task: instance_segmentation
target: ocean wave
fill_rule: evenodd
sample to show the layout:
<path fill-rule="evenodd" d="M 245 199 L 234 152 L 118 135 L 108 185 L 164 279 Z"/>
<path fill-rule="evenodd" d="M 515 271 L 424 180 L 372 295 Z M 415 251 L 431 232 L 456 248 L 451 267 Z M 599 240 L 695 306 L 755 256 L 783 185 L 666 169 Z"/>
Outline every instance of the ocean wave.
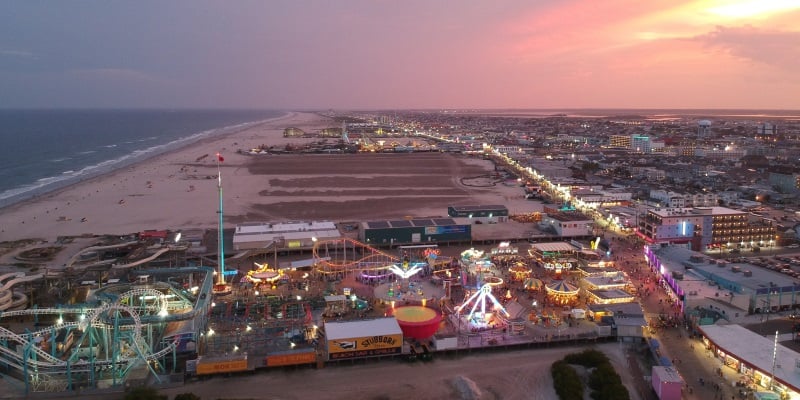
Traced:
<path fill-rule="evenodd" d="M 166 143 L 135 150 L 129 153 L 110 159 L 105 160 L 76 170 L 67 170 L 55 176 L 41 178 L 32 183 L 9 189 L 0 193 L 0 207 L 34 195 L 57 189 L 101 174 L 110 172 L 163 153 L 174 150 L 205 138 L 221 135 L 262 123 L 270 119 L 261 120 L 236 124 L 218 128 L 205 130 L 172 140 Z M 96 149 L 77 153 L 83 155 L 97 153 Z M 158 139 L 157 135 L 139 141 L 141 142 Z M 108 148 L 115 148 L 116 144 L 102 146 Z"/>
<path fill-rule="evenodd" d="M 58 163 L 69 160 L 72 158 L 70 157 L 62 157 L 64 158 L 59 158 L 48 160 L 49 162 L 54 163 Z"/>

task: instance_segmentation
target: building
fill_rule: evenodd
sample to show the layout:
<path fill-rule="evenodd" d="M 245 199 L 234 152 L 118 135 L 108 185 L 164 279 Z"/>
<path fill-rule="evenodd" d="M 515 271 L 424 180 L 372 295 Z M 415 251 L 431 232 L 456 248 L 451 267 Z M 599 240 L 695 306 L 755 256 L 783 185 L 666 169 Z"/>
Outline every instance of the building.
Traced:
<path fill-rule="evenodd" d="M 313 221 L 311 222 L 259 223 L 249 223 L 237 225 L 234 232 L 233 241 L 233 248 L 237 251 L 276 248 L 290 248 L 299 249 L 312 247 L 314 239 L 331 239 L 340 238 L 341 234 L 333 221 Z"/>
<path fill-rule="evenodd" d="M 499 222 L 506 222 L 509 216 L 509 212 L 506 206 L 500 205 L 469 205 L 465 206 L 448 206 L 448 216 L 455 218 L 464 218 L 484 223 Z M 464 223 L 472 223 L 471 221 L 467 221 Z"/>
<path fill-rule="evenodd" d="M 740 325 L 733 324 L 729 325 L 704 325 L 699 328 L 704 342 L 711 350 L 713 355 L 721 361 L 725 368 L 730 368 L 743 375 L 750 381 L 765 389 L 771 389 L 786 397 L 780 398 L 795 399 L 800 398 L 800 353 L 780 344 L 776 344 L 774 335 L 766 337 L 747 329 Z"/>
<path fill-rule="evenodd" d="M 325 331 L 326 349 L 329 360 L 336 360 L 384 356 L 402 353 L 403 334 L 398 321 L 393 317 L 368 320 L 341 322 L 326 322 L 324 326 Z"/>
<path fill-rule="evenodd" d="M 778 188 L 776 189 L 782 193 L 799 194 L 800 192 L 800 168 L 780 167 L 775 167 L 770 169 L 768 178 L 770 186 Z"/>
<path fill-rule="evenodd" d="M 705 138 L 710 136 L 711 132 L 711 125 L 712 125 L 711 121 L 707 120 L 700 120 L 699 122 L 698 120 L 697 132 L 697 136 L 700 138 Z"/>
<path fill-rule="evenodd" d="M 753 217 L 748 213 L 723 207 L 695 207 L 693 208 L 661 208 L 651 209 L 640 223 L 641 232 L 645 239 L 651 243 L 690 244 L 692 249 L 698 251 L 719 248 L 749 248 L 774 245 L 776 230 L 774 221 L 767 219 Z"/>
<path fill-rule="evenodd" d="M 632 135 L 610 135 L 609 138 L 609 147 L 616 148 L 627 149 L 631 148 L 632 139 Z"/>
<path fill-rule="evenodd" d="M 660 366 L 653 366 L 651 370 L 651 378 L 652 386 L 660 400 L 680 400 L 682 397 L 682 392 L 684 381 L 678 372 L 674 367 Z"/>
<path fill-rule="evenodd" d="M 770 123 L 763 123 L 758 125 L 757 132 L 757 136 L 761 137 L 768 136 L 773 136 L 777 135 L 777 126 L 774 125 Z"/>
<path fill-rule="evenodd" d="M 629 169 L 632 176 L 637 177 L 641 177 L 646 179 L 650 181 L 661 181 L 667 178 L 667 173 L 662 169 L 653 167 L 631 166 Z"/>
<path fill-rule="evenodd" d="M 637 153 L 652 153 L 652 144 L 649 136 L 635 135 L 631 135 L 631 150 Z"/>
<path fill-rule="evenodd" d="M 699 147 L 695 149 L 695 156 L 698 157 L 713 158 L 725 160 L 733 160 L 737 161 L 743 158 L 747 153 L 746 149 L 729 146 L 723 147 Z"/>
<path fill-rule="evenodd" d="M 306 132 L 299 128 L 295 127 L 288 127 L 284 129 L 283 137 L 301 137 L 306 135 Z"/>
<path fill-rule="evenodd" d="M 681 194 L 675 192 L 659 189 L 655 190 L 651 190 L 649 196 L 651 199 L 656 200 L 665 207 L 670 208 L 684 208 L 686 203 L 685 202 L 685 197 Z"/>
<path fill-rule="evenodd" d="M 630 203 L 632 198 L 632 193 L 628 191 L 616 190 L 592 190 L 581 189 L 574 191 L 572 196 L 575 200 L 576 205 L 581 208 L 588 207 L 593 208 L 622 205 Z"/>
<path fill-rule="evenodd" d="M 666 208 L 704 207 L 713 207 L 719 204 L 719 197 L 716 193 L 712 192 L 680 193 L 659 189 L 659 190 L 650 190 L 650 198 L 658 201 Z"/>
<path fill-rule="evenodd" d="M 388 220 L 363 222 L 359 224 L 359 240 L 367 244 L 380 246 L 385 245 L 391 246 L 398 244 L 457 242 L 471 240 L 471 224 L 458 224 L 453 218 L 421 218 L 406 220 Z"/>
<path fill-rule="evenodd" d="M 800 303 L 800 287 L 792 276 L 748 263 L 736 263 L 709 258 L 700 253 L 694 252 L 683 246 L 652 246 L 644 251 L 651 270 L 659 275 L 669 289 L 667 292 L 680 308 L 688 313 L 701 309 L 716 313 L 718 318 L 733 320 L 746 315 L 764 313 L 767 309 L 772 313 L 791 309 Z"/>
<path fill-rule="evenodd" d="M 561 212 L 557 213 L 544 215 L 539 225 L 546 229 L 553 230 L 559 237 L 587 237 L 592 235 L 592 229 L 594 221 L 581 213 L 575 212 Z"/>

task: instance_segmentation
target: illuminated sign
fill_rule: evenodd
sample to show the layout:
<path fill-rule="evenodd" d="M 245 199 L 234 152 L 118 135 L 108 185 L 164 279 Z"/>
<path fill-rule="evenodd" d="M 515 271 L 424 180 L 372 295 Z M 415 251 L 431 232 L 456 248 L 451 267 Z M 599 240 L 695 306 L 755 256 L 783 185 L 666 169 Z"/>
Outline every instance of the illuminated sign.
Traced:
<path fill-rule="evenodd" d="M 306 351 L 304 352 L 269 355 L 266 358 L 266 365 L 270 367 L 292 365 L 307 364 L 316 362 L 316 353 L 313 351 Z"/>
<path fill-rule="evenodd" d="M 391 335 L 384 335 L 356 338 L 336 340 L 328 340 L 328 352 L 332 354 L 333 353 L 360 350 L 368 350 L 383 349 L 393 347 L 402 347 L 402 334 L 393 334 Z"/>
<path fill-rule="evenodd" d="M 201 362 L 197 364 L 196 371 L 197 375 L 218 373 L 235 372 L 244 371 L 248 369 L 247 359 L 240 359 L 236 360 L 229 360 L 214 362 Z"/>

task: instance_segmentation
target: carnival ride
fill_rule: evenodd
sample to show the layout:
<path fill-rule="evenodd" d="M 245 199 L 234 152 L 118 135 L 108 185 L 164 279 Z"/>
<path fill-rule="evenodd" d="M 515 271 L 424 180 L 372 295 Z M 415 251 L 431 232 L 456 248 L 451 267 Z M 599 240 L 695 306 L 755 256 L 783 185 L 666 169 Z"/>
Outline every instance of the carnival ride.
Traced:
<path fill-rule="evenodd" d="M 563 305 L 569 305 L 577 302 L 577 297 L 580 291 L 580 288 L 563 280 L 555 280 L 545 286 L 547 296 L 554 304 Z"/>
<path fill-rule="evenodd" d="M 392 309 L 392 314 L 396 319 L 405 337 L 421 340 L 431 337 L 437 332 L 442 318 L 442 314 L 433 308 L 421 306 L 403 306 Z"/>
<path fill-rule="evenodd" d="M 15 273 L 10 273 L 0 276 L 0 284 L 4 285 L 0 288 L 0 311 L 4 311 L 10 309 L 15 309 L 26 306 L 28 299 L 26 295 L 22 293 L 13 291 L 12 287 L 19 283 L 34 281 L 43 278 L 42 274 L 26 276 L 24 272 L 17 272 Z"/>
<path fill-rule="evenodd" d="M 484 284 L 464 301 L 460 306 L 456 307 L 457 315 L 461 316 L 461 311 L 469 306 L 469 304 L 472 304 L 470 311 L 466 318 L 471 322 L 477 322 L 481 319 L 484 323 L 489 321 L 494 311 L 498 311 L 507 317 L 510 316 L 509 314 L 492 293 L 492 285 L 487 283 Z M 487 298 L 491 303 L 490 312 L 487 313 Z M 478 306 L 481 306 L 479 311 L 476 316 L 476 313 Z"/>
<path fill-rule="evenodd" d="M 378 271 L 387 270 L 399 262 L 399 258 L 355 240 L 347 238 L 338 238 L 326 240 L 315 240 L 312 250 L 317 272 L 325 275 L 342 273 L 344 274 L 359 271 Z"/>
<path fill-rule="evenodd" d="M 167 371 L 167 355 L 172 354 L 171 368 L 176 368 L 175 349 L 182 336 L 165 337 L 164 332 L 168 324 L 200 318 L 198 325 L 202 325 L 207 313 L 212 283 L 213 269 L 204 267 L 167 269 L 172 272 L 193 273 L 198 272 L 206 274 L 203 284 L 193 294 L 165 282 L 157 282 L 144 285 L 123 284 L 107 286 L 95 293 L 96 301 L 92 303 L 50 308 L 37 308 L 0 312 L 0 321 L 12 323 L 18 318 L 32 318 L 36 321 L 54 321 L 53 325 L 33 330 L 25 328 L 23 333 L 17 333 L 6 327 L 0 327 L 0 364 L 3 373 L 24 382 L 25 393 L 74 390 L 78 387 L 112 387 L 124 383 L 132 371 L 147 371 L 160 381 L 159 374 Z"/>
<path fill-rule="evenodd" d="M 124 248 L 133 247 L 139 245 L 139 241 L 129 241 L 127 242 L 119 243 L 119 244 L 99 246 L 94 246 L 85 248 L 75 254 L 70 258 L 66 264 L 65 269 L 69 269 L 85 254 L 101 251 L 110 250 L 114 250 Z"/>

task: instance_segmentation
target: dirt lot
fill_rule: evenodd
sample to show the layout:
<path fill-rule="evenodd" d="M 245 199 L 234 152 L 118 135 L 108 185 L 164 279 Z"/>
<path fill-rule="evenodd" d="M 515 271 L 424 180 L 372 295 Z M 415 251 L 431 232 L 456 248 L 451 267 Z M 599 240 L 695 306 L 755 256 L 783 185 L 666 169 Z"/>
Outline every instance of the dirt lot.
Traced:
<path fill-rule="evenodd" d="M 438 153 L 412 153 L 408 154 L 301 155 L 255 156 L 247 165 L 247 172 L 258 177 L 260 198 L 249 207 L 246 215 L 228 215 L 229 220 L 237 222 L 248 220 L 302 220 L 327 219 L 335 221 L 398 218 L 406 216 L 446 216 L 448 205 L 507 204 L 509 199 L 522 200 L 522 188 L 506 185 L 489 177 L 495 171 L 491 162 L 480 158 Z M 507 205 L 512 212 L 514 207 Z"/>

